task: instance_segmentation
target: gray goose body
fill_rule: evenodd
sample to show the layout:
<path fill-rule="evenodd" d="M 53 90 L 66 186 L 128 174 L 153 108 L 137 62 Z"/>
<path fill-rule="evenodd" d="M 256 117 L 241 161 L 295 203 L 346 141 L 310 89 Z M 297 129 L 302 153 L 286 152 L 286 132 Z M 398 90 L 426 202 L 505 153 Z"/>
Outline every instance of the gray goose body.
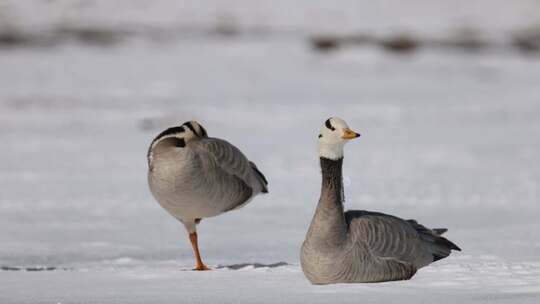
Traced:
<path fill-rule="evenodd" d="M 171 128 L 161 133 L 151 144 L 148 155 L 149 164 L 148 181 L 151 192 L 159 204 L 173 216 L 182 222 L 190 235 L 196 232 L 196 225 L 204 218 L 216 216 L 231 210 L 242 207 L 258 194 L 268 192 L 266 179 L 253 163 L 249 161 L 239 149 L 222 139 L 208 137 L 204 128 L 195 122 L 187 122 L 183 126 Z"/>
<path fill-rule="evenodd" d="M 440 235 L 447 229 L 429 229 L 412 220 L 404 220 L 391 215 L 366 211 L 350 211 L 344 212 L 343 201 L 342 170 L 343 157 L 333 160 L 321 156 L 320 160 L 322 175 L 321 197 L 301 250 L 301 266 L 306 277 L 314 284 L 351 283 L 377 282 L 410 279 L 418 269 L 449 255 L 452 249 L 460 250 L 457 246 Z"/>
<path fill-rule="evenodd" d="M 249 201 L 253 196 L 265 191 L 266 187 L 256 172 L 254 167 L 236 147 L 221 139 L 205 137 L 192 140 L 187 142 L 185 148 L 178 148 L 164 143 L 163 151 L 157 150 L 148 176 L 150 188 L 152 193 L 161 206 L 179 220 L 186 221 L 216 216 L 227 211 L 240 207 Z"/>

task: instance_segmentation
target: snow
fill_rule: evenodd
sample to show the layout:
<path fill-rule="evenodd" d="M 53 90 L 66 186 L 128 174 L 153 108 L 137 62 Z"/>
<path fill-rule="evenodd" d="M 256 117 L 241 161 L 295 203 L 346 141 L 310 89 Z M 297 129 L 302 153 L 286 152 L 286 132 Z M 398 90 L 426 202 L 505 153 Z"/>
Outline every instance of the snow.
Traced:
<path fill-rule="evenodd" d="M 313 53 L 304 37 L 277 36 L 265 39 L 188 37 L 161 44 L 134 39 L 107 48 L 70 43 L 49 47 L 0 49 L 0 219 L 0 303 L 184 303 L 364 302 L 535 303 L 540 299 L 539 181 L 540 107 L 538 97 L 539 57 L 493 52 L 474 54 L 426 49 L 409 55 L 397 55 L 370 48 L 348 48 L 329 54 Z M 379 211 L 414 219 L 427 226 L 449 228 L 447 236 L 464 250 L 419 271 L 411 281 L 374 284 L 311 286 L 298 267 L 298 252 L 317 202 L 320 183 L 316 140 L 320 125 L 332 115 L 343 117 L 363 137 L 345 146 L 346 208 Z M 146 152 L 152 138 L 164 128 L 192 119 L 200 121 L 211 136 L 225 138 L 241 148 L 269 179 L 270 195 L 257 197 L 244 209 L 202 221 L 198 228 L 203 259 L 216 270 L 203 273 L 188 272 L 194 261 L 184 228 L 155 203 L 146 184 Z M 508 18 L 498 26 L 510 30 L 531 19 L 515 17 L 527 7 L 534 18 L 534 4 L 522 1 L 507 9 Z M 310 29 L 310 17 L 294 18 L 301 10 L 284 11 L 271 9 L 266 22 L 280 24 L 282 19 Z M 460 14 L 450 9 L 433 31 L 445 31 Z M 84 18 L 98 18 L 106 4 L 88 7 Z M 474 19 L 487 29 L 493 24 L 480 17 Z M 156 11 L 140 22 L 156 23 Z M 43 8 L 43 23 L 55 19 Z M 161 12 L 169 5 L 162 2 L 151 9 Z M 426 3 L 426 10 L 441 10 L 440 6 Z M 196 11 L 211 16 L 210 6 Z M 242 15 L 242 5 L 235 5 L 234 14 Z M 121 17 L 136 20 L 127 9 Z M 201 24 L 214 20 L 199 16 Z M 11 6 L 24 6 L 25 2 L 15 1 Z M 313 12 L 327 12 L 314 6 Z"/>
<path fill-rule="evenodd" d="M 169 303 L 173 302 L 192 303 L 267 303 L 300 302 L 321 303 L 336 302 L 340 303 L 377 302 L 393 303 L 426 302 L 449 303 L 486 302 L 537 303 L 540 290 L 540 263 L 508 263 L 492 257 L 479 257 L 461 256 L 453 262 L 436 264 L 422 270 L 410 281 L 350 285 L 312 286 L 303 277 L 298 265 L 288 265 L 276 267 L 257 267 L 247 266 L 238 270 L 220 269 L 204 272 L 181 271 L 175 261 L 153 263 L 134 261 L 126 263 L 126 257 L 107 262 L 99 268 L 42 272 L 11 272 L 2 274 L 5 278 L 3 286 L 11 298 L 0 296 L 1 303 L 10 303 L 14 298 L 19 303 L 71 303 L 80 301 L 86 303 Z"/>

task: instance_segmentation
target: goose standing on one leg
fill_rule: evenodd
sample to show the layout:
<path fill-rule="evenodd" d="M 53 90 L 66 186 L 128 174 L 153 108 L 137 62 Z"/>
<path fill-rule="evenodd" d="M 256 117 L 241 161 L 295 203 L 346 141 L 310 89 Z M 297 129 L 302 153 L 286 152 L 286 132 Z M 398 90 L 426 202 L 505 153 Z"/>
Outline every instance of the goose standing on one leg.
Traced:
<path fill-rule="evenodd" d="M 301 266 L 306 277 L 314 284 L 375 282 L 410 279 L 418 269 L 449 255 L 452 250 L 460 250 L 456 245 L 440 235 L 447 229 L 429 229 L 412 220 L 404 220 L 394 216 L 368 211 L 344 211 L 343 204 L 344 199 L 342 177 L 343 147 L 347 141 L 360 136 L 351 130 L 343 120 L 338 118 L 330 118 L 323 124 L 319 137 L 319 152 L 322 175 L 322 186 L 320 199 L 318 205 L 301 250 Z"/>
<path fill-rule="evenodd" d="M 170 128 L 162 132 L 152 141 L 147 155 L 149 168 L 148 175 L 148 180 L 151 192 L 161 206 L 177 219 L 183 223 L 189 234 L 196 260 L 196 266 L 193 270 L 209 270 L 202 261 L 198 248 L 196 226 L 204 218 L 215 216 L 246 205 L 256 194 L 268 192 L 266 178 L 257 168 L 255 164 L 249 161 L 239 149 L 222 139 L 208 137 L 205 129 L 195 121 L 189 121 L 180 126 Z"/>

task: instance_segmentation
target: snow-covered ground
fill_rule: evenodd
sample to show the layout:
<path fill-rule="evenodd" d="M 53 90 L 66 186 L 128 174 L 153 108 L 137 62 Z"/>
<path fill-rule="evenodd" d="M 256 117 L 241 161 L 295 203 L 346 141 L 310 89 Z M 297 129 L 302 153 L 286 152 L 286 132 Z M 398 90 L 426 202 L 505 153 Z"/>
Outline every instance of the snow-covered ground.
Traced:
<path fill-rule="evenodd" d="M 423 270 L 411 281 L 371 284 L 312 286 L 304 279 L 298 265 L 281 266 L 276 268 L 263 267 L 259 268 L 249 267 L 238 270 L 219 269 L 207 272 L 180 271 L 176 262 L 141 263 L 124 258 L 108 262 L 106 267 L 99 269 L 85 269 L 38 272 L 16 272 L 2 273 L 2 294 L 0 298 L 1 303 L 307 303 L 486 303 L 538 303 L 540 263 L 509 263 L 489 257 L 468 257 L 460 256 L 449 262 L 436 264 Z"/>
<path fill-rule="evenodd" d="M 189 37 L 158 44 L 135 39 L 110 47 L 69 44 L 50 47 L 0 49 L 0 267 L 0 303 L 201 303 L 348 302 L 537 303 L 540 299 L 539 185 L 540 181 L 540 57 L 493 53 L 472 54 L 428 49 L 408 55 L 395 55 L 373 48 L 345 49 L 329 54 L 313 53 L 305 39 L 284 35 L 266 39 Z M 298 266 L 298 252 L 318 198 L 320 180 L 315 140 L 321 123 L 332 114 L 344 118 L 364 136 L 346 147 L 345 172 L 346 208 L 375 210 L 415 219 L 428 226 L 450 228 L 447 237 L 462 247 L 463 251 L 421 270 L 411 281 L 361 285 L 310 286 Z M 199 227 L 200 243 L 206 262 L 218 270 L 202 273 L 182 271 L 193 267 L 192 252 L 183 227 L 156 204 L 146 185 L 146 150 L 151 139 L 165 127 L 191 119 L 199 120 L 212 136 L 225 138 L 239 147 L 255 162 L 270 180 L 270 194 L 258 198 L 241 210 L 203 221 Z M 275 10 L 269 20 L 288 17 Z"/>

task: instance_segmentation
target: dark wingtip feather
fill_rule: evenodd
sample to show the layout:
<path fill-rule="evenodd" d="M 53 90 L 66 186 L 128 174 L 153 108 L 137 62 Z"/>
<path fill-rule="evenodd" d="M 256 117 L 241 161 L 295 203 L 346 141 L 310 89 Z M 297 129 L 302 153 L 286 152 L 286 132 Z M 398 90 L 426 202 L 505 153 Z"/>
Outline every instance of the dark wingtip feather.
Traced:
<path fill-rule="evenodd" d="M 461 249 L 455 244 L 447 239 L 443 237 L 440 237 L 435 240 L 436 245 L 437 244 L 440 245 L 445 246 L 453 250 L 461 251 Z"/>
<path fill-rule="evenodd" d="M 448 229 L 444 228 L 435 228 L 433 229 L 432 229 L 436 234 L 441 235 L 448 231 Z"/>
<path fill-rule="evenodd" d="M 262 180 L 264 183 L 264 185 L 268 185 L 268 182 L 266 178 L 263 174 L 256 166 L 254 163 L 250 162 L 252 168 L 256 173 Z"/>
<path fill-rule="evenodd" d="M 261 182 L 262 188 L 261 192 L 264 193 L 268 193 L 268 182 L 265 176 L 264 175 L 257 167 L 254 163 L 250 161 L 250 165 L 253 170 L 257 175 L 262 183 Z"/>
<path fill-rule="evenodd" d="M 461 251 L 461 250 L 458 246 L 444 238 L 440 238 L 435 241 L 435 243 L 437 243 L 450 249 L 445 252 L 444 251 L 439 253 L 433 253 L 433 260 L 434 262 L 442 259 L 448 257 L 449 253 L 450 255 L 450 250 L 454 250 Z"/>
<path fill-rule="evenodd" d="M 452 246 L 450 248 L 457 251 L 462 251 L 461 248 L 460 248 L 456 245 L 454 243 L 450 242 L 450 243 Z"/>

